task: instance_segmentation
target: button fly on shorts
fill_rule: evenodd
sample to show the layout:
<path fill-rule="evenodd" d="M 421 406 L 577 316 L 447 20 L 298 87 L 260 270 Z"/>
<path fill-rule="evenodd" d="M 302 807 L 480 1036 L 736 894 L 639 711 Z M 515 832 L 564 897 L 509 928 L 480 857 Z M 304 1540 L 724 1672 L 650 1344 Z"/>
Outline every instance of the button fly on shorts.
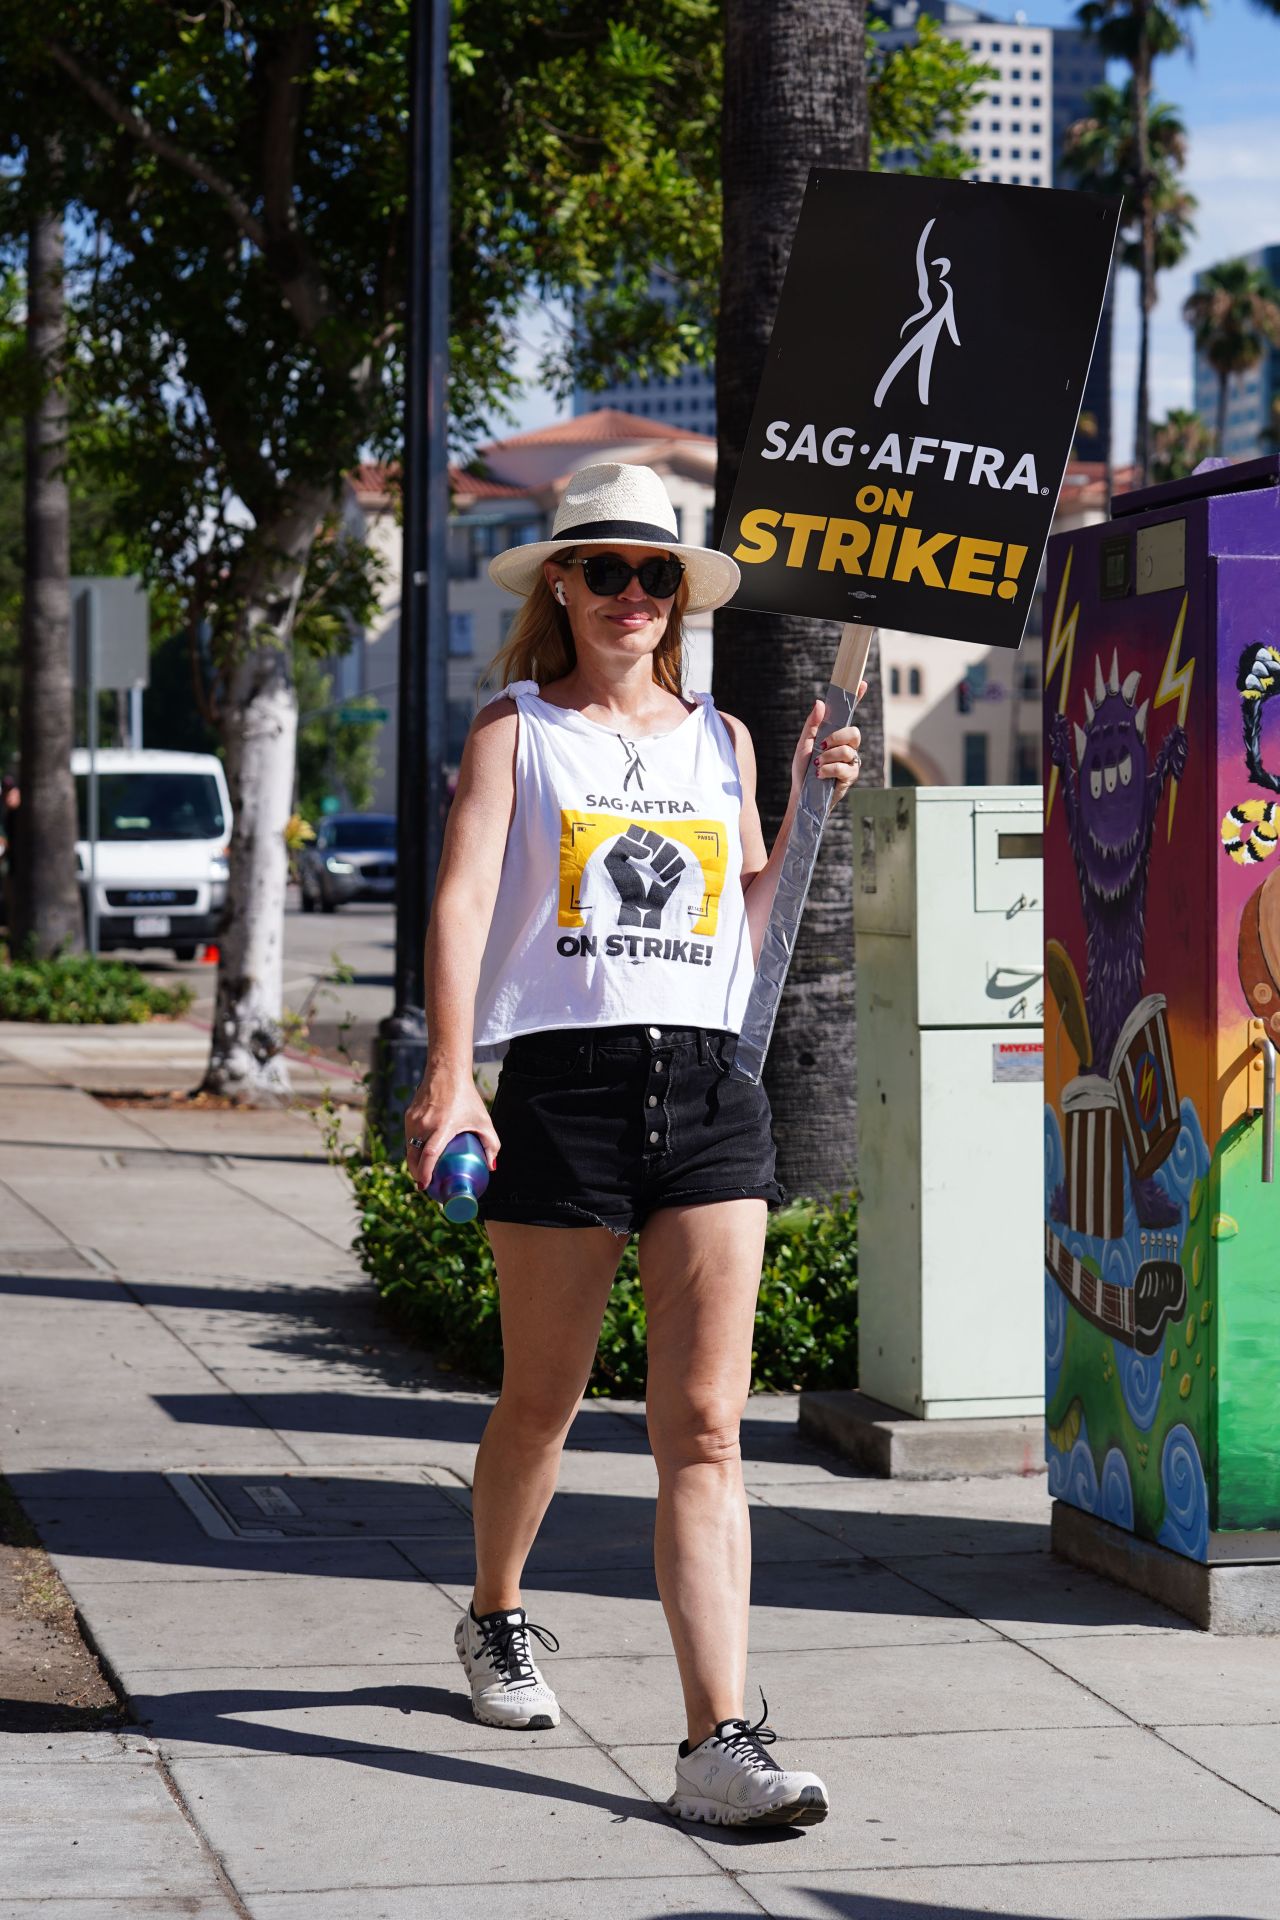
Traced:
<path fill-rule="evenodd" d="M 661 1038 L 661 1029 L 651 1026 L 647 1031 L 648 1070 L 645 1076 L 643 1097 L 644 1155 L 646 1162 L 652 1162 L 668 1150 L 670 1142 L 670 1127 L 666 1099 L 667 1090 L 670 1080 L 666 1060 L 656 1056 L 656 1047 Z"/>

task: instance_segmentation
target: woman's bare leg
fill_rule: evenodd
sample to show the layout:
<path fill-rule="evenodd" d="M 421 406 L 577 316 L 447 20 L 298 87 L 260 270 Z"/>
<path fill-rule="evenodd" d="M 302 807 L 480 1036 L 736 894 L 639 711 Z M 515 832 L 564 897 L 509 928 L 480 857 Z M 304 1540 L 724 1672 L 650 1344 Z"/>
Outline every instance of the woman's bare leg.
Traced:
<path fill-rule="evenodd" d="M 648 1328 L 647 1428 L 660 1479 L 654 1549 L 657 1583 L 679 1665 L 691 1745 L 703 1739 L 720 1721 L 742 1715 L 746 1668 L 751 1560 L 749 1518 L 741 1467 L 739 1424 L 749 1392 L 754 1315 L 760 1280 L 767 1209 L 763 1200 L 744 1199 L 660 1210 L 651 1216 L 640 1235 L 639 1254 Z"/>
<path fill-rule="evenodd" d="M 497 1221 L 486 1223 L 497 1266 L 504 1359 L 502 1387 L 483 1434 L 475 1462 L 472 1499 L 477 1569 L 473 1602 L 477 1615 L 519 1606 L 523 1567 L 556 1485 L 561 1451 L 594 1364 L 601 1323 L 624 1242 L 603 1228 L 542 1228 Z"/>

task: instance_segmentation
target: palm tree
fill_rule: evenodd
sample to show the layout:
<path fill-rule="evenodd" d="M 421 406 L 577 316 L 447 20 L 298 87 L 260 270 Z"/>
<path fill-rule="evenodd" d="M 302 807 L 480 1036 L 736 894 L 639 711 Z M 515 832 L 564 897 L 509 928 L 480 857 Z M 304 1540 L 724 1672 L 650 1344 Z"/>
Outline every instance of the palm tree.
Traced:
<path fill-rule="evenodd" d="M 863 0 L 728 0 L 725 24 L 725 92 L 722 124 L 723 252 L 716 359 L 718 424 L 717 520 L 725 524 L 808 171 L 813 164 L 866 167 L 868 136 Z M 854 1007 L 852 924 L 853 806 L 831 815 L 772 1041 L 765 1079 L 774 1113 L 781 1181 L 794 1192 L 825 1196 L 851 1186 L 855 1162 Z M 833 624 L 730 607 L 715 615 L 714 692 L 718 703 L 748 723 L 757 749 L 761 819 L 771 841 L 786 807 L 792 753 L 804 716 L 828 682 L 839 631 Z M 860 714 L 864 784 L 884 783 L 883 727 L 877 670 Z"/>
<path fill-rule="evenodd" d="M 1157 260 L 1154 152 L 1150 125 L 1153 61 L 1189 43 L 1184 17 L 1192 11 L 1208 12 L 1208 0 L 1084 0 L 1075 16 L 1085 31 L 1095 34 L 1104 53 L 1128 61 L 1133 77 L 1134 196 L 1136 204 L 1140 306 L 1139 354 L 1136 405 L 1135 458 L 1140 486 L 1145 479 L 1149 462 L 1149 360 L 1150 316 L 1156 300 Z"/>
<path fill-rule="evenodd" d="M 82 946 L 83 923 L 75 859 L 76 817 L 71 765 L 73 702 L 70 661 L 69 498 L 65 470 L 67 445 L 66 336 L 63 217 L 57 209 L 61 155 L 56 138 L 34 143 L 27 162 L 32 204 L 28 230 L 26 464 L 24 515 L 24 572 L 21 641 L 20 743 L 21 789 L 10 931 L 15 951 L 30 944 L 42 957 Z"/>
<path fill-rule="evenodd" d="M 1249 371 L 1260 363 L 1268 344 L 1280 347 L 1280 291 L 1261 268 L 1240 257 L 1210 268 L 1199 276 L 1197 288 L 1184 303 L 1183 316 L 1193 328 L 1196 347 L 1206 358 L 1217 377 L 1218 387 L 1214 450 L 1221 456 L 1225 434 L 1229 378 Z"/>
<path fill-rule="evenodd" d="M 1178 263 L 1187 251 L 1196 201 L 1180 184 L 1179 176 L 1187 155 L 1186 128 L 1171 105 L 1148 98 L 1146 113 L 1147 172 L 1145 200 L 1140 162 L 1138 92 L 1136 78 L 1120 88 L 1106 83 L 1089 93 L 1087 116 L 1067 129 L 1062 163 L 1082 189 L 1124 197 L 1116 256 L 1143 277 L 1148 237 L 1150 242 L 1151 281 L 1140 298 L 1140 338 L 1135 449 L 1143 480 L 1149 463 L 1148 345 L 1150 313 L 1156 301 L 1155 275 Z"/>
<path fill-rule="evenodd" d="M 1188 476 L 1213 451 L 1213 436 L 1200 414 L 1190 409 L 1171 409 L 1162 422 L 1153 423 L 1151 446 L 1151 480 L 1160 483 Z"/>

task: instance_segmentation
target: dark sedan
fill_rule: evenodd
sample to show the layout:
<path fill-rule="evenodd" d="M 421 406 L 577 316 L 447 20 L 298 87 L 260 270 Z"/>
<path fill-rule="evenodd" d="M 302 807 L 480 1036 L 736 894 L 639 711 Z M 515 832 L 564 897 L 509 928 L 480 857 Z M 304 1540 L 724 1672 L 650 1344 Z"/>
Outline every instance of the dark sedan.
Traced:
<path fill-rule="evenodd" d="M 396 820 L 388 815 L 335 814 L 323 819 L 314 842 L 298 853 L 298 864 L 302 912 L 331 912 L 349 902 L 365 900 L 387 902 L 394 900 L 396 880 Z"/>

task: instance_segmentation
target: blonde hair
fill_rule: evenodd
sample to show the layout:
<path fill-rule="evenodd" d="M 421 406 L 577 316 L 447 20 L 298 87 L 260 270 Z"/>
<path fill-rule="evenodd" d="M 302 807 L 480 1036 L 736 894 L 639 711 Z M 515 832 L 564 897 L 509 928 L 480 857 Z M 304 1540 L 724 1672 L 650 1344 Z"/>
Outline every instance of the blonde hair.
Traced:
<path fill-rule="evenodd" d="M 556 600 L 542 571 L 514 620 L 506 642 L 494 658 L 485 677 L 490 684 L 503 687 L 517 680 L 535 679 L 540 688 L 566 675 L 576 663 L 576 652 L 568 612 Z M 682 693 L 683 614 L 689 598 L 688 575 L 681 579 L 664 631 L 653 654 L 653 681 L 679 698 Z M 573 548 L 567 548 L 553 558 L 561 563 L 573 555 Z"/>

